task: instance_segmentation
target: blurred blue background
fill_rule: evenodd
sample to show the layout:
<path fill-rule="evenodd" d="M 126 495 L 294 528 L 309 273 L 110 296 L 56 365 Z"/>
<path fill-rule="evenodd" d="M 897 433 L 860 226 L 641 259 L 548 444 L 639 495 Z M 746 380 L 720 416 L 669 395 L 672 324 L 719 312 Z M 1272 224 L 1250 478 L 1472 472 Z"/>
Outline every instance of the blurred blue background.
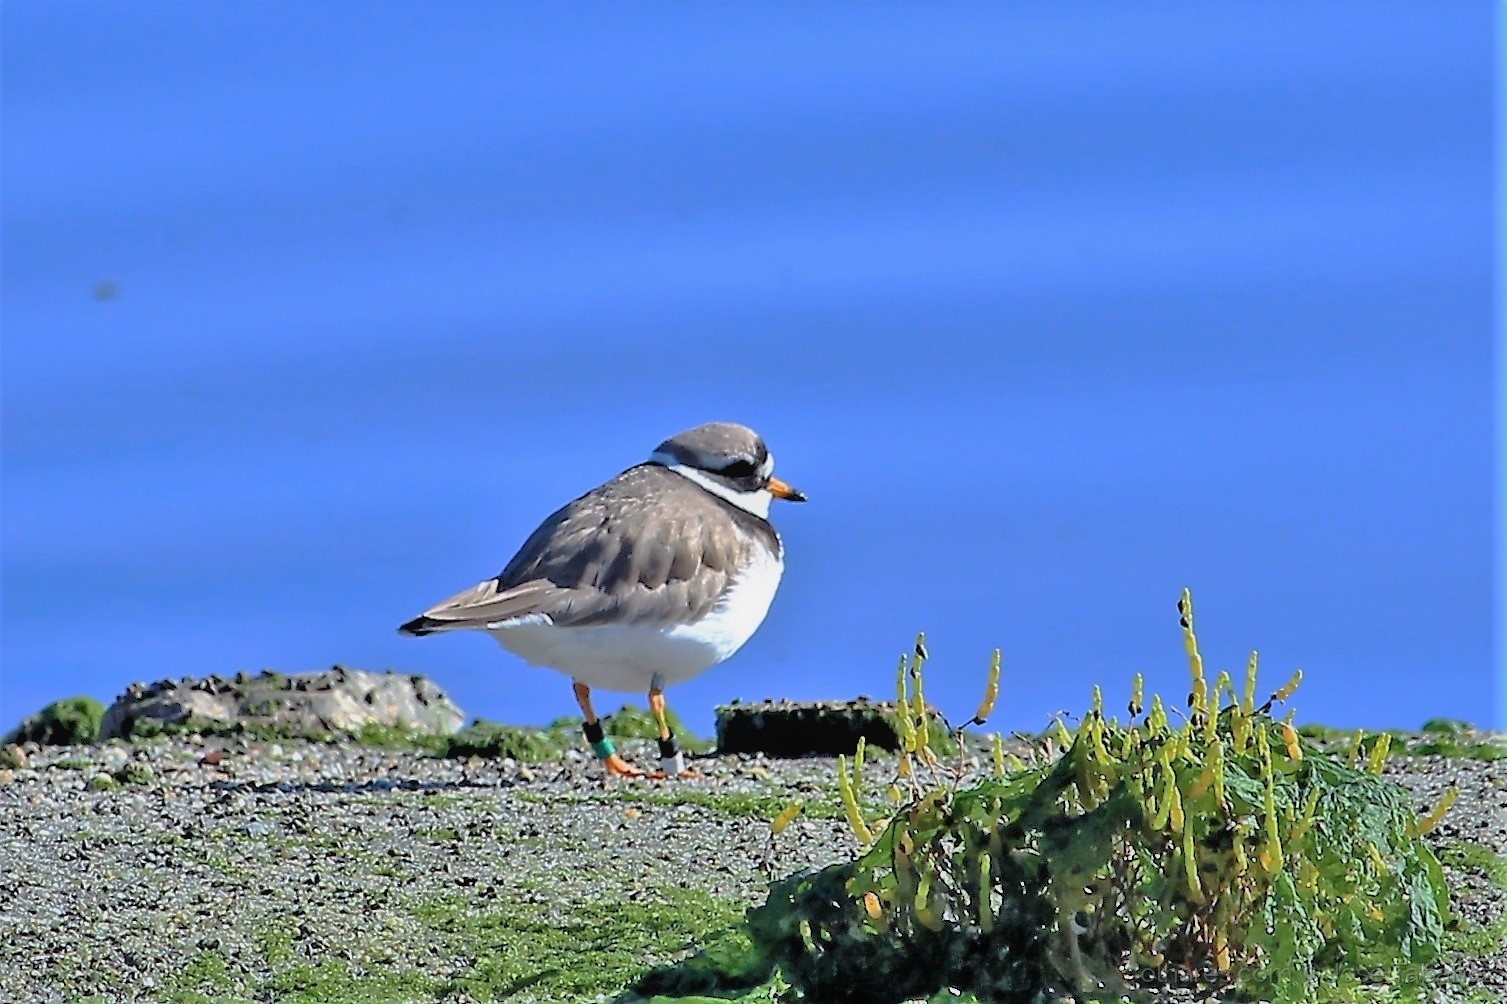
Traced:
<path fill-rule="evenodd" d="M 1136 670 L 1180 705 L 1188 684 L 1173 604 L 1191 586 L 1210 668 L 1239 670 L 1256 647 L 1273 689 L 1301 666 L 1300 717 L 1345 725 L 1414 727 L 1432 715 L 1492 719 L 1492 6 L 1484 3 L 1167 5 L 645 5 L 61 3 L 7 0 L 4 9 L 4 622 L 0 729 L 49 700 L 81 692 L 108 700 L 134 679 L 341 663 L 432 674 L 470 714 L 533 723 L 575 710 L 564 678 L 525 666 L 480 634 L 401 639 L 395 625 L 498 570 L 543 515 L 636 461 L 668 434 L 712 418 L 755 425 L 810 504 L 775 509 L 790 557 L 770 619 L 738 657 L 669 695 L 695 730 L 709 732 L 713 705 L 737 697 L 828 698 L 889 691 L 895 659 L 924 628 L 934 657 L 928 696 L 961 718 L 972 712 L 992 648 L 1006 652 L 998 725 L 1032 730 L 1103 682 L 1117 707 Z"/>

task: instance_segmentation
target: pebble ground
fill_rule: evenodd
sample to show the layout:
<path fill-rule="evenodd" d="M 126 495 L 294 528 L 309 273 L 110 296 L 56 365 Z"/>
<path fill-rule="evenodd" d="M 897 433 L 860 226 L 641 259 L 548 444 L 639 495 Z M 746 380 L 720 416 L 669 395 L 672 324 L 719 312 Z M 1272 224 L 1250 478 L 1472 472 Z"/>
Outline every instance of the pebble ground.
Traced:
<path fill-rule="evenodd" d="M 533 899 L 627 897 L 646 887 L 694 889 L 750 905 L 760 900 L 770 871 L 780 874 L 849 857 L 856 847 L 845 825 L 830 812 L 834 789 L 831 759 L 773 760 L 750 756 L 697 758 L 700 780 L 620 783 L 604 788 L 597 765 L 578 753 L 554 764 L 528 765 L 506 760 L 455 760 L 351 745 L 193 738 L 85 747 L 20 747 L 19 762 L 0 767 L 0 1002 L 147 1001 L 173 999 L 175 981 L 189 959 L 221 957 L 231 986 L 265 986 L 278 957 L 331 960 L 361 972 L 401 965 L 443 971 L 458 966 L 417 929 L 412 904 L 447 897 Z M 1458 805 L 1430 838 L 1438 845 L 1465 839 L 1507 854 L 1507 762 L 1420 757 L 1395 759 L 1388 771 L 1429 808 L 1452 782 L 1462 787 Z M 1507 1000 L 1507 951 L 1426 976 L 1432 1001 Z M 1501 889 L 1453 870 L 1450 875 L 1457 913 L 1475 923 L 1493 923 L 1507 907 Z M 814 810 L 782 833 L 774 863 L 767 819 L 758 809 L 802 797 Z M 281 955 L 255 935 L 267 918 L 292 918 L 297 922 Z M 651 746 L 630 744 L 625 751 L 647 763 Z M 1168 988 L 1166 1000 L 1196 999 Z M 876 783 L 886 767 L 872 764 Z M 508 1000 L 531 1000 L 526 989 Z"/>

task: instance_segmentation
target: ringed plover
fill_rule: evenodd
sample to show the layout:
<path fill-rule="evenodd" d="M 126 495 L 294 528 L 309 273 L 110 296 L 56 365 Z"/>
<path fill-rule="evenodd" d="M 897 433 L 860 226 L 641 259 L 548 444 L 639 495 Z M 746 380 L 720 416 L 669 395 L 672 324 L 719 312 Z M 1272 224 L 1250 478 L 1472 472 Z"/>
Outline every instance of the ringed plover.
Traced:
<path fill-rule="evenodd" d="M 768 518 L 772 500 L 805 501 L 805 495 L 773 475 L 774 459 L 759 434 L 741 425 L 713 421 L 662 441 L 645 463 L 634 466 L 553 513 L 533 533 L 499 575 L 435 605 L 398 629 L 414 637 L 451 630 L 482 630 L 529 663 L 553 668 L 571 677 L 584 718 L 584 734 L 609 775 L 646 776 L 619 757 L 591 705 L 591 689 L 646 692 L 658 726 L 662 775 L 682 775 L 684 762 L 665 716 L 664 688 L 697 675 L 737 652 L 764 620 L 783 572 L 783 543 Z"/>

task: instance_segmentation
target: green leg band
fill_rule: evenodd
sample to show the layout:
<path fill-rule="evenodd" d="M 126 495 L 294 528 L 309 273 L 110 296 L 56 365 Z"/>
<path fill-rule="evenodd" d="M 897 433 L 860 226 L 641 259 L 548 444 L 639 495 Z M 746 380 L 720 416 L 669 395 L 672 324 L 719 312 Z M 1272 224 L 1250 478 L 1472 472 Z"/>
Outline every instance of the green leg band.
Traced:
<path fill-rule="evenodd" d="M 592 743 L 592 749 L 600 759 L 607 759 L 615 754 L 615 746 L 611 738 L 604 736 L 603 738 Z"/>

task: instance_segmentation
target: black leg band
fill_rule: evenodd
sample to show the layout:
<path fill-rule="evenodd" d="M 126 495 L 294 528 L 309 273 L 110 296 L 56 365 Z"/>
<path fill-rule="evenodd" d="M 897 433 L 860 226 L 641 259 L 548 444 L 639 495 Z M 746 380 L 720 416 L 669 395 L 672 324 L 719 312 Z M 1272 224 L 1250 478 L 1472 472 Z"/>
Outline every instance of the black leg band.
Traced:
<path fill-rule="evenodd" d="M 604 732 L 601 720 L 583 723 L 583 732 L 588 743 L 595 744 L 601 742 L 604 737 Z"/>
<path fill-rule="evenodd" d="M 658 740 L 661 770 L 665 777 L 672 778 L 681 776 L 685 771 L 685 762 L 672 733 L 669 737 Z"/>

